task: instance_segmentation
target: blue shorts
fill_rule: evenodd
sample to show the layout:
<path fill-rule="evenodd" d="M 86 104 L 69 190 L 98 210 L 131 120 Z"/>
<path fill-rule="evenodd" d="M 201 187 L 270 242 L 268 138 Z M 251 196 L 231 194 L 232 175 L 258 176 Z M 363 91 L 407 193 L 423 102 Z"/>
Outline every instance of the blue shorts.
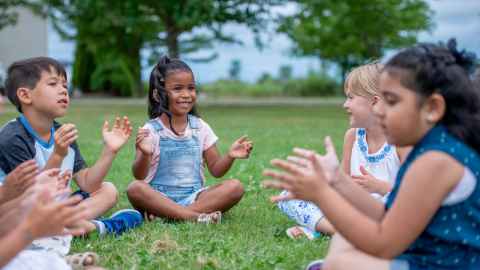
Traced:
<path fill-rule="evenodd" d="M 195 202 L 199 194 L 209 187 L 194 187 L 196 186 L 188 187 L 181 187 L 161 185 L 151 184 L 150 185 L 153 189 L 161 193 L 176 203 L 183 206 L 188 206 Z"/>

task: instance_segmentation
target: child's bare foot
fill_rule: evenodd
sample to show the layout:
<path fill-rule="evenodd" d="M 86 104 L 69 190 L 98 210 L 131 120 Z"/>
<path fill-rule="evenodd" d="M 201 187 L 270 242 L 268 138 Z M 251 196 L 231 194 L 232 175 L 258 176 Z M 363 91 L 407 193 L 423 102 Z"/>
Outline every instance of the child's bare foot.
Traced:
<path fill-rule="evenodd" d="M 298 226 L 294 226 L 286 230 L 286 234 L 292 239 L 297 239 L 303 236 L 307 237 L 310 240 L 314 240 L 314 239 L 319 237 L 321 233 L 315 232 L 306 227 Z"/>
<path fill-rule="evenodd" d="M 96 253 L 92 252 L 85 252 L 83 253 L 76 253 L 65 257 L 66 262 L 71 266 L 73 270 L 88 269 L 101 269 L 103 268 L 98 268 L 96 267 L 99 261 L 99 257 Z"/>
<path fill-rule="evenodd" d="M 73 235 L 76 236 L 83 236 L 87 235 L 91 232 L 95 230 L 96 228 L 95 224 L 89 221 L 85 220 L 82 220 L 76 223 L 70 228 L 68 229 L 83 229 L 81 230 L 85 233 L 81 235 Z"/>

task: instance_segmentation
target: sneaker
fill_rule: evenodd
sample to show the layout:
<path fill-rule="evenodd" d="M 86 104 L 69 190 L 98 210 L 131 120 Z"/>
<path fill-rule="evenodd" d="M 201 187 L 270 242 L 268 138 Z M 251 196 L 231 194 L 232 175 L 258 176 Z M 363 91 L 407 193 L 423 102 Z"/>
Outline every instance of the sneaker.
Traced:
<path fill-rule="evenodd" d="M 130 209 L 124 209 L 118 211 L 113 214 L 107 219 L 98 220 L 95 223 L 97 226 L 98 231 L 100 235 L 111 234 L 118 236 L 125 232 L 138 226 L 142 224 L 143 218 L 140 212 L 136 210 Z"/>
<path fill-rule="evenodd" d="M 306 270 L 321 270 L 324 262 L 324 260 L 314 260 L 316 261 L 312 261 L 305 269 Z"/>

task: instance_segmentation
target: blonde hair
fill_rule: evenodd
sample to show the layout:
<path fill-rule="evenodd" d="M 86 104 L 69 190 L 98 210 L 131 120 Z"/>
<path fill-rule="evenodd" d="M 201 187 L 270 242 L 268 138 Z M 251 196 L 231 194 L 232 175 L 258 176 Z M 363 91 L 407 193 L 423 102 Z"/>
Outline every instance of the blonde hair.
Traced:
<path fill-rule="evenodd" d="M 379 96 L 379 88 L 378 86 L 380 73 L 383 68 L 383 65 L 377 61 L 371 63 L 360 66 L 353 69 L 347 76 L 344 83 L 344 89 L 345 93 L 351 93 L 357 95 L 363 96 L 368 98 L 372 98 L 375 96 Z"/>

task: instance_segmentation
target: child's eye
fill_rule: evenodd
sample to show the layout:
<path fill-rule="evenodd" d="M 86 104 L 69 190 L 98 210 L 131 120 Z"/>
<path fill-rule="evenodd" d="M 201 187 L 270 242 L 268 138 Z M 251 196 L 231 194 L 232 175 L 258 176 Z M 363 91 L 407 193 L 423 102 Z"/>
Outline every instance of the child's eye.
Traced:
<path fill-rule="evenodd" d="M 389 97 L 387 97 L 384 99 L 387 104 L 389 105 L 393 105 L 397 102 L 396 99 Z"/>

